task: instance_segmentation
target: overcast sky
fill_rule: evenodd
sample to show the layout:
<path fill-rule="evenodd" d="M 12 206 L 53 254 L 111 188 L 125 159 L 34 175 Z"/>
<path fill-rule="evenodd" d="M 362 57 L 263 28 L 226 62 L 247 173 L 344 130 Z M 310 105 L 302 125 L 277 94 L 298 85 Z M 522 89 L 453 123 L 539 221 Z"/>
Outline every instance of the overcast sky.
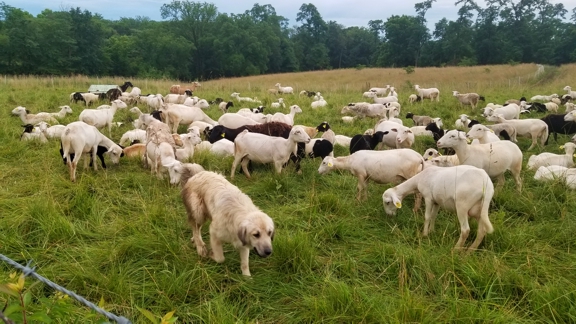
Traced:
<path fill-rule="evenodd" d="M 414 4 L 423 0 L 410 1 L 392 0 L 312 0 L 295 1 L 277 0 L 272 1 L 268 0 L 261 1 L 255 0 L 204 0 L 215 4 L 220 12 L 238 14 L 250 9 L 255 3 L 272 5 L 278 14 L 290 20 L 290 26 L 296 25 L 296 16 L 302 3 L 313 3 L 325 21 L 333 20 L 347 27 L 352 26 L 362 26 L 366 27 L 369 20 L 380 19 L 384 21 L 391 15 L 415 15 Z M 0 0 L 11 6 L 22 9 L 34 15 L 39 14 L 43 9 L 60 10 L 67 10 L 71 7 L 80 7 L 94 13 L 99 13 L 107 20 L 116 20 L 123 17 L 132 18 L 138 16 L 147 17 L 156 21 L 161 20 L 160 13 L 160 8 L 163 4 L 172 2 L 164 0 Z M 434 23 L 444 17 L 450 20 L 455 20 L 457 16 L 456 0 L 437 0 L 426 14 L 430 30 L 434 30 Z M 549 0 L 552 4 L 562 2 L 569 13 L 576 5 L 576 0 L 567 0 L 563 1 Z"/>

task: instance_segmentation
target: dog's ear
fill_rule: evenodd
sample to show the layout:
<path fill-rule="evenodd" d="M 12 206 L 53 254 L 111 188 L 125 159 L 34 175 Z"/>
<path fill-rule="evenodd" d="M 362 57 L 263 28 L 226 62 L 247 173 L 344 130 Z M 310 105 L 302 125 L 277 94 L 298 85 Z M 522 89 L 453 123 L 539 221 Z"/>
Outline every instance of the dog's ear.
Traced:
<path fill-rule="evenodd" d="M 241 226 L 237 233 L 238 237 L 244 246 L 245 246 L 248 244 L 247 239 L 247 230 L 246 226 Z"/>
<path fill-rule="evenodd" d="M 273 230 L 271 236 L 271 241 L 273 241 L 274 240 L 275 230 Z"/>

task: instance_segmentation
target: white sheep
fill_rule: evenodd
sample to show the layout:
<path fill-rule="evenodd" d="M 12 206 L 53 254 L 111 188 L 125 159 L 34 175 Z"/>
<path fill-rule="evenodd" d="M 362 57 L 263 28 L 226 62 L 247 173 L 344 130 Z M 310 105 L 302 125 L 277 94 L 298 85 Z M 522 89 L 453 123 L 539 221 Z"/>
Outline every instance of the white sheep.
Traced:
<path fill-rule="evenodd" d="M 476 93 L 467 93 L 461 94 L 457 91 L 453 91 L 453 96 L 457 98 L 459 101 L 461 105 L 470 105 L 474 110 L 480 99 L 480 95 Z"/>
<path fill-rule="evenodd" d="M 553 94 L 551 95 L 538 95 L 531 97 L 530 101 L 551 101 L 552 98 L 558 98 L 558 96 L 557 94 Z"/>
<path fill-rule="evenodd" d="M 39 130 L 40 131 L 44 134 L 46 138 L 55 138 L 60 139 L 65 127 L 64 125 L 57 125 L 51 126 L 45 122 L 41 122 L 37 125 Z"/>
<path fill-rule="evenodd" d="M 283 100 L 283 98 L 278 98 L 278 101 L 271 104 L 271 108 L 281 108 L 279 107 L 285 108 L 285 104 Z"/>
<path fill-rule="evenodd" d="M 79 120 L 100 129 L 108 126 L 109 134 L 111 134 L 112 122 L 117 109 L 127 108 L 127 104 L 118 99 L 112 102 L 108 109 L 86 109 L 81 112 L 79 116 Z"/>
<path fill-rule="evenodd" d="M 562 89 L 565 91 L 567 91 L 567 95 L 573 98 L 573 99 L 576 98 L 576 91 L 572 91 L 570 86 L 566 86 Z"/>
<path fill-rule="evenodd" d="M 311 104 L 311 108 L 315 108 L 324 107 L 328 104 L 327 103 L 321 95 L 318 100 L 312 102 Z"/>
<path fill-rule="evenodd" d="M 398 98 L 398 94 L 395 89 L 394 87 L 390 87 L 390 91 L 387 96 L 390 97 L 394 97 Z"/>
<path fill-rule="evenodd" d="M 502 115 L 498 114 L 494 116 L 497 123 L 505 123 L 512 126 L 516 131 L 516 135 L 521 136 L 529 137 L 532 139 L 532 143 L 528 150 L 530 150 L 537 145 L 538 138 L 540 140 L 540 144 L 544 146 L 544 144 L 548 138 L 548 125 L 543 121 L 539 119 L 521 119 L 505 120 Z"/>
<path fill-rule="evenodd" d="M 438 103 L 439 99 L 439 97 L 440 91 L 436 88 L 420 88 L 419 84 L 414 86 L 414 87 L 421 99 L 430 99 L 431 101 L 436 100 Z"/>
<path fill-rule="evenodd" d="M 183 148 L 176 149 L 175 155 L 177 160 L 184 162 L 189 159 L 192 159 L 194 154 L 194 149 L 196 145 L 201 143 L 202 141 L 198 133 L 196 132 L 189 132 L 189 133 L 181 135 L 182 142 L 183 144 Z"/>
<path fill-rule="evenodd" d="M 156 175 L 159 179 L 163 179 L 162 171 L 171 167 L 177 161 L 175 155 L 174 149 L 169 143 L 165 142 L 161 142 L 158 144 L 149 141 L 146 145 L 146 159 L 148 164 L 151 168 L 151 173 Z"/>
<path fill-rule="evenodd" d="M 214 125 L 219 124 L 210 118 L 201 108 L 197 107 L 191 107 L 183 105 L 177 104 L 168 104 L 164 110 L 164 116 L 167 125 L 172 127 L 172 132 L 176 133 L 179 125 L 184 125 L 188 126 L 195 121 L 202 121 Z"/>
<path fill-rule="evenodd" d="M 489 219 L 489 207 L 494 194 L 494 186 L 487 172 L 472 166 L 461 165 L 448 168 L 442 168 L 434 166 L 427 167 L 421 172 L 398 186 L 386 190 L 382 196 L 384 209 L 388 215 L 395 215 L 397 209 L 402 207 L 402 199 L 408 194 L 419 192 L 425 200 L 426 209 L 423 236 L 427 236 L 429 232 L 434 230 L 434 224 L 440 207 L 456 212 L 460 226 L 460 237 L 456 244 L 455 249 L 463 248 L 470 231 L 468 217 L 474 217 L 478 222 L 478 228 L 475 241 L 469 246 L 468 251 L 472 251 L 478 248 L 486 233 L 493 233 L 493 227 Z"/>
<path fill-rule="evenodd" d="M 291 106 L 290 107 L 290 113 L 288 114 L 279 113 L 279 112 L 272 115 L 267 115 L 267 122 L 281 122 L 285 123 L 289 125 L 294 125 L 294 120 L 296 112 L 297 113 L 302 113 L 302 109 L 297 105 L 293 105 Z"/>
<path fill-rule="evenodd" d="M 500 141 L 500 138 L 494 134 L 493 130 L 492 130 L 485 126 L 481 124 L 474 124 L 467 134 L 467 137 L 476 140 L 480 144 L 484 144 L 489 143 L 496 142 Z M 474 140 L 473 143 L 474 145 Z"/>
<path fill-rule="evenodd" d="M 302 142 L 306 143 L 310 142 L 310 138 L 303 128 L 299 126 L 294 126 L 291 130 L 288 138 L 275 137 L 257 133 L 251 133 L 246 130 L 237 135 L 234 142 L 235 146 L 234 159 L 232 166 L 230 179 L 233 179 L 236 172 L 237 165 L 241 163 L 242 169 L 247 178 L 251 177 L 247 167 L 250 161 L 261 163 L 273 163 L 276 171 L 280 175 L 283 165 L 287 163 L 292 153 L 296 150 L 296 146 L 298 142 Z"/>
<path fill-rule="evenodd" d="M 576 144 L 569 142 L 559 148 L 566 150 L 565 151 L 565 154 L 557 154 L 546 152 L 536 155 L 532 155 L 529 159 L 527 165 L 528 169 L 535 170 L 542 166 L 558 165 L 570 168 L 574 166 L 573 156 L 576 149 Z"/>
<path fill-rule="evenodd" d="M 291 87 L 282 87 L 280 83 L 278 83 L 274 86 L 278 88 L 278 93 L 283 94 L 293 94 L 293 88 Z"/>
<path fill-rule="evenodd" d="M 168 104 L 168 103 L 177 104 L 182 104 L 186 101 L 185 100 L 191 97 L 192 97 L 192 92 L 189 90 L 185 90 L 184 94 L 180 95 L 181 94 L 167 94 L 164 98 L 164 102 Z"/>
<path fill-rule="evenodd" d="M 456 120 L 454 124 L 455 128 L 459 129 L 460 130 L 467 129 L 471 121 L 467 115 L 466 114 L 462 114 L 458 117 L 460 118 Z"/>
<path fill-rule="evenodd" d="M 484 108 L 483 114 L 481 114 L 485 117 L 489 117 L 498 114 L 502 115 L 506 120 L 519 119 L 521 108 L 519 105 L 514 104 L 510 104 L 508 105 L 503 107 L 495 108 L 488 107 Z M 491 121 L 496 121 L 494 120 L 493 120 L 487 119 Z"/>
<path fill-rule="evenodd" d="M 345 147 L 349 147 L 352 138 L 348 136 L 342 135 L 337 134 L 336 136 L 335 134 L 335 141 L 334 143 L 335 145 L 339 145 Z"/>
<path fill-rule="evenodd" d="M 207 151 L 215 155 L 223 157 L 234 156 L 234 147 L 235 149 L 234 142 L 224 138 L 219 140 L 212 144 L 208 141 L 203 141 L 199 144 L 196 145 L 195 150 L 198 151 Z"/>
<path fill-rule="evenodd" d="M 14 108 L 11 113 L 20 117 L 21 121 L 25 124 L 30 124 L 34 125 L 40 122 L 45 121 L 45 122 L 58 124 L 58 122 L 51 113 L 44 112 L 40 112 L 35 114 L 31 114 L 25 107 L 17 106 L 19 107 Z"/>
<path fill-rule="evenodd" d="M 358 116 L 345 116 L 341 117 L 341 118 L 344 123 L 352 123 L 356 118 L 357 120 Z"/>
<path fill-rule="evenodd" d="M 259 123 L 266 123 L 268 120 L 267 115 L 265 115 L 257 110 L 259 108 L 243 108 L 239 110 L 236 114 L 237 114 L 251 119 Z"/>
<path fill-rule="evenodd" d="M 415 102 L 420 101 L 418 100 L 419 96 L 415 94 L 411 94 L 408 98 L 409 103 L 412 104 Z"/>
<path fill-rule="evenodd" d="M 457 155 L 461 165 L 471 165 L 485 170 L 489 176 L 497 178 L 499 187 L 504 184 L 504 171 L 510 170 L 514 178 L 518 191 L 522 190 L 522 181 L 520 177 L 520 173 L 522 168 L 522 153 L 517 145 L 509 141 L 500 141 L 486 144 L 468 145 L 465 133 L 455 130 L 450 130 L 436 143 L 439 148 L 453 148 Z"/>
<path fill-rule="evenodd" d="M 338 157 L 332 157 L 328 156 L 324 158 L 318 170 L 319 174 L 325 174 L 333 170 L 348 170 L 358 178 L 357 193 L 356 199 L 363 200 L 367 199 L 367 183 L 369 179 L 379 184 L 396 183 L 406 180 L 414 176 L 422 170 L 424 166 L 424 160 L 420 154 L 410 149 L 399 149 L 395 150 L 380 151 L 364 150 L 357 151 L 348 156 Z"/>
<path fill-rule="evenodd" d="M 130 130 L 125 132 L 122 136 L 119 142 L 119 144 L 125 146 L 125 145 L 129 145 L 133 142 L 135 141 L 139 141 L 139 143 L 145 143 L 147 142 L 146 137 L 146 131 L 141 129 L 133 129 L 135 130 Z"/>
<path fill-rule="evenodd" d="M 86 106 L 88 106 L 92 104 L 93 102 L 97 102 L 100 98 L 99 95 L 92 93 L 81 93 L 81 94 L 84 99 Z"/>
<path fill-rule="evenodd" d="M 374 129 L 374 133 L 380 131 L 384 133 L 382 141 L 383 144 L 378 146 L 384 145 L 392 148 L 408 148 L 412 146 L 414 142 L 414 135 L 409 128 L 392 121 L 388 121 L 382 118 L 376 125 Z"/>
<path fill-rule="evenodd" d="M 377 93 L 372 91 L 366 91 L 368 92 L 364 92 L 362 96 L 366 98 L 373 98 L 377 96 Z"/>
<path fill-rule="evenodd" d="M 548 103 L 543 103 L 543 104 L 547 111 L 550 111 L 556 113 L 558 110 L 558 104 L 557 104 L 553 102 L 546 102 Z M 520 107 L 524 110 L 527 110 L 533 106 L 533 104 L 529 105 L 524 101 L 521 101 Z"/>
<path fill-rule="evenodd" d="M 187 100 L 191 98 L 189 98 L 182 104 L 189 107 L 197 107 L 203 109 L 208 109 L 210 106 L 207 100 L 203 99 L 193 101 Z"/>
<path fill-rule="evenodd" d="M 249 125 L 254 125 L 261 124 L 267 120 L 264 116 L 260 118 L 262 118 L 262 122 L 256 122 L 253 118 L 247 117 L 241 114 L 235 113 L 224 113 L 218 120 L 218 124 L 219 124 L 228 128 L 232 128 L 233 129 L 238 128 L 242 126 Z"/>
<path fill-rule="evenodd" d="M 373 99 L 374 103 L 379 104 L 383 104 L 387 103 L 398 102 L 398 98 L 394 96 L 390 96 L 386 97 L 374 97 Z"/>
<path fill-rule="evenodd" d="M 248 102 L 257 103 L 261 103 L 257 98 L 243 97 L 239 97 L 240 93 L 235 92 L 231 94 L 231 97 L 235 99 L 240 102 Z"/>
<path fill-rule="evenodd" d="M 219 103 L 219 110 L 223 112 L 221 113 L 226 113 L 230 107 L 234 107 L 234 105 L 232 101 L 226 102 L 228 101 L 223 101 Z"/>
<path fill-rule="evenodd" d="M 81 157 L 82 153 L 92 152 L 92 160 L 96 162 L 97 156 L 98 146 L 103 146 L 108 149 L 107 153 L 114 164 L 118 164 L 120 158 L 123 154 L 122 148 L 104 135 L 94 126 L 88 124 L 82 121 L 79 121 L 70 123 L 66 126 L 61 137 L 61 143 L 63 152 L 62 156 L 66 159 L 70 174 L 71 181 L 75 183 L 76 177 L 76 172 L 77 164 Z M 97 163 L 93 163 L 94 170 L 97 170 Z M 70 157 L 71 153 L 75 153 L 73 161 Z"/>
<path fill-rule="evenodd" d="M 571 111 L 575 110 L 576 105 L 575 104 L 570 102 L 566 102 L 565 104 L 566 110 L 565 108 L 565 113 L 571 112 Z"/>
<path fill-rule="evenodd" d="M 48 142 L 48 141 L 44 133 L 30 124 L 26 124 L 28 125 L 23 125 L 24 129 L 23 133 L 21 134 L 20 139 L 22 141 L 41 141 L 39 142 L 44 143 Z"/>
<path fill-rule="evenodd" d="M 388 84 L 385 88 L 377 88 L 379 87 L 370 88 L 369 91 L 372 92 L 376 93 L 376 95 L 385 96 L 387 92 L 390 87 Z"/>
<path fill-rule="evenodd" d="M 316 92 L 314 96 L 313 95 L 313 100 L 316 101 L 320 100 L 320 99 L 322 96 L 320 92 Z"/>
<path fill-rule="evenodd" d="M 576 168 L 568 168 L 563 166 L 555 165 L 551 165 L 549 166 L 540 166 L 537 170 L 533 179 L 542 181 L 549 180 L 560 180 L 565 183 L 568 188 L 572 189 L 576 189 Z"/>
<path fill-rule="evenodd" d="M 60 119 L 65 117 L 67 113 L 71 114 L 73 113 L 72 108 L 66 105 L 64 106 L 60 106 L 60 111 L 57 113 L 52 113 L 50 114 L 56 118 Z"/>
<path fill-rule="evenodd" d="M 372 104 L 365 102 L 359 102 L 357 103 L 350 103 L 346 106 L 341 109 L 341 114 L 351 113 L 355 114 L 359 118 L 369 117 L 376 118 L 385 118 L 388 110 L 386 109 L 385 105 L 381 104 Z"/>

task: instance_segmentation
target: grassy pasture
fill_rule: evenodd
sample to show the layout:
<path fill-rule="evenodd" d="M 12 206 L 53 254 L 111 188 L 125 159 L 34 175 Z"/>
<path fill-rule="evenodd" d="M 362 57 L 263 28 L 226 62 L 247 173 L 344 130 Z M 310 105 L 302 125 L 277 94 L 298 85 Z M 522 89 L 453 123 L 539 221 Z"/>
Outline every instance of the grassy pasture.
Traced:
<path fill-rule="evenodd" d="M 58 152 L 58 140 L 44 144 L 19 141 L 21 121 L 9 112 L 19 104 L 34 112 L 55 112 L 68 101 L 69 92 L 86 90 L 90 84 L 121 84 L 125 78 L 45 78 L 25 77 L 0 77 L 0 252 L 22 263 L 33 258 L 39 273 L 97 303 L 103 296 L 108 309 L 137 323 L 148 321 L 135 307 L 145 308 L 160 316 L 174 309 L 181 322 L 231 323 L 236 322 L 285 323 L 322 322 L 336 323 L 445 322 L 576 322 L 576 259 L 573 252 L 576 242 L 576 195 L 559 183 L 535 183 L 532 171 L 523 170 L 524 191 L 518 195 L 508 174 L 504 188 L 493 199 L 489 215 L 496 231 L 485 238 L 480 250 L 467 256 L 451 251 L 460 233 L 456 215 L 441 210 L 433 234 L 422 238 L 423 210 L 412 213 L 413 197 L 408 198 L 396 217 L 385 216 L 380 195 L 388 186 L 370 183 L 368 201 L 360 203 L 355 200 L 356 179 L 348 173 L 317 174 L 320 159 L 302 161 L 303 175 L 296 175 L 292 164 L 279 176 L 268 166 L 255 166 L 252 181 L 239 174 L 233 182 L 275 220 L 277 230 L 272 257 L 265 259 L 250 255 L 251 279 L 241 276 L 238 254 L 228 245 L 224 264 L 199 258 L 190 240 L 191 234 L 177 188 L 150 175 L 137 160 L 122 159 L 119 165 L 95 172 L 78 167 L 77 182 L 72 184 Z M 412 75 L 401 69 L 340 70 L 261 76 L 203 82 L 196 94 L 204 99 L 227 98 L 233 90 L 244 96 L 256 96 L 268 104 L 275 99 L 266 93 L 278 81 L 285 86 L 322 92 L 330 106 L 312 111 L 309 99 L 291 95 L 284 96 L 286 104 L 299 104 L 304 112 L 296 116 L 296 123 L 312 126 L 328 120 L 336 133 L 351 136 L 372 127 L 375 121 L 366 119 L 348 125 L 341 121 L 340 109 L 348 102 L 363 101 L 360 94 L 373 86 L 395 85 L 401 98 L 402 111 L 442 117 L 447 129 L 462 112 L 475 117 L 480 112 L 460 107 L 450 91 L 479 92 L 491 103 L 538 94 L 562 93 L 564 85 L 576 86 L 576 64 L 552 69 L 535 79 L 536 65 L 417 69 Z M 441 89 L 440 103 L 407 104 L 406 99 L 416 85 Z M 65 315 L 53 315 L 58 323 L 98 322 L 103 320 L 79 305 Z M 229 175 L 232 158 L 222 159 L 198 153 L 193 160 L 208 169 Z M 130 80 L 145 93 L 166 93 L 173 80 Z M 527 153 L 529 139 L 518 139 L 526 161 L 533 152 L 560 152 L 558 146 L 570 140 L 567 135 Z M 33 288 L 33 307 L 51 308 L 37 300 L 54 295 L 52 289 L 38 285 Z M 435 145 L 432 139 L 418 138 L 414 149 L 421 152 Z M 60 122 L 64 124 L 77 120 L 83 106 L 73 104 L 74 113 Z M 0 283 L 9 281 L 10 267 L 0 263 Z M 114 120 L 129 123 L 131 113 L 119 110 Z M 118 141 L 129 125 L 113 129 L 112 139 Z M 206 112 L 216 120 L 220 114 L 214 106 Z M 337 147 L 336 156 L 347 155 L 347 150 Z M 7 301 L 6 295 L 0 295 L 0 310 Z M 475 221 L 467 244 L 475 237 Z"/>

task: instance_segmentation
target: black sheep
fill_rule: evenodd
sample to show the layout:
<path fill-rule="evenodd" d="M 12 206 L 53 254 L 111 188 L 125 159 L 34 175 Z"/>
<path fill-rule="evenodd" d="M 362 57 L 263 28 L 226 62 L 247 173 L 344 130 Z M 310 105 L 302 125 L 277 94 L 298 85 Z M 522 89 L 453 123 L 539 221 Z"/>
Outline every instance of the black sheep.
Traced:
<path fill-rule="evenodd" d="M 565 121 L 564 118 L 565 114 L 551 114 L 541 118 L 548 126 L 548 137 L 545 143 L 547 145 L 551 134 L 554 134 L 554 140 L 557 141 L 557 133 L 569 135 L 576 133 L 576 122 L 572 121 Z"/>
<path fill-rule="evenodd" d="M 364 135 L 358 134 L 352 137 L 350 144 L 350 155 L 360 150 L 373 150 L 382 140 L 385 135 L 388 134 L 388 131 L 382 132 L 383 131 L 378 131 L 371 135 Z"/>

